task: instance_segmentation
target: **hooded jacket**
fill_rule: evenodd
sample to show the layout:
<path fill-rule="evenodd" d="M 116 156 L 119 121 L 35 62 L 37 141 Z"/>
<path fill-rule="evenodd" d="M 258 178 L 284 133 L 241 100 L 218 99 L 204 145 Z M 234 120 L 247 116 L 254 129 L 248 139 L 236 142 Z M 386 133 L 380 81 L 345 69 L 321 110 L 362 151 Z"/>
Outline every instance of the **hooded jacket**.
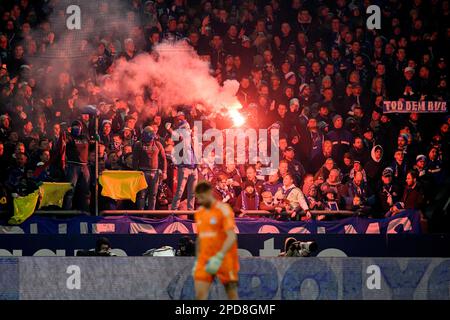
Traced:
<path fill-rule="evenodd" d="M 375 145 L 371 150 L 371 156 L 364 167 L 364 169 L 369 179 L 369 180 L 378 181 L 381 176 L 381 175 L 383 168 L 383 161 L 382 163 L 383 155 L 383 149 L 381 145 Z M 380 160 L 376 160 L 375 153 L 375 151 L 377 148 L 381 149 L 381 155 L 382 153 Z"/>

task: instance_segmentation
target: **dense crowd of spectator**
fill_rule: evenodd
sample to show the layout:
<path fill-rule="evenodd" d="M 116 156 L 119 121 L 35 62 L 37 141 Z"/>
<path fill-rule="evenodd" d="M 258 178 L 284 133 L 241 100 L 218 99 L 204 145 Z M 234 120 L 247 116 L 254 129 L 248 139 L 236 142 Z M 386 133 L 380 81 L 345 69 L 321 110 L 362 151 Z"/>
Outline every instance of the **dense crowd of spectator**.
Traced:
<path fill-rule="evenodd" d="M 99 141 L 99 170 L 142 170 L 150 188 L 140 192 L 136 204 L 101 197 L 100 209 L 136 208 L 141 209 L 195 207 L 193 187 L 201 178 L 213 181 L 217 198 L 232 205 L 238 215 L 244 210 L 270 210 L 279 219 L 298 219 L 298 212 L 306 212 L 306 218 L 311 218 L 310 210 L 350 210 L 376 218 L 392 215 L 403 209 L 422 209 L 447 179 L 450 119 L 447 114 L 383 114 L 383 100 L 448 101 L 449 0 L 375 1 L 340 0 L 204 1 L 163 0 L 147 1 L 123 1 L 128 8 L 123 17 L 133 16 L 138 23 L 130 34 L 96 27 L 102 34 L 85 40 L 90 51 L 84 60 L 91 66 L 81 72 L 74 63 L 64 69 L 38 68 L 31 61 L 58 43 L 58 35 L 47 18 L 52 11 L 52 1 L 7 0 L 0 3 L 0 183 L 5 197 L 29 194 L 40 181 L 67 181 L 75 186 L 63 202 L 66 209 L 93 210 L 95 184 L 95 140 Z M 241 83 L 237 95 L 250 128 L 266 128 L 276 123 L 280 129 L 280 165 L 268 176 L 261 176 L 260 165 L 215 164 L 213 159 L 204 159 L 201 165 L 189 164 L 173 165 L 173 129 L 192 126 L 194 120 L 202 119 L 202 113 L 193 106 L 169 106 L 147 118 L 142 111 L 153 108 L 152 94 L 113 98 L 102 95 L 102 84 L 120 59 L 131 60 L 139 54 L 150 54 L 155 46 L 163 42 L 185 41 L 190 44 L 202 59 L 209 61 L 212 73 L 219 83 L 232 78 Z M 365 9 L 372 1 L 382 6 L 381 30 L 367 30 Z M 87 104 L 96 106 L 99 111 L 99 131 L 97 135 L 92 109 Z M 206 127 L 220 127 L 224 122 L 209 120 Z M 108 1 L 101 3 L 102 13 L 108 12 Z M 57 79 L 51 90 L 45 83 Z"/>

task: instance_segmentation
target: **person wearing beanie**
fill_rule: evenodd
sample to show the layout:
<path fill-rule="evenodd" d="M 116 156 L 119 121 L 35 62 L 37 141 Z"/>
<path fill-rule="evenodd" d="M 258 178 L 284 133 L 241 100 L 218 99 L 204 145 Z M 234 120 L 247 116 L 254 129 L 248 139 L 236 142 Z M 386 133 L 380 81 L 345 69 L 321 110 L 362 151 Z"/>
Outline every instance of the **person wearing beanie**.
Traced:
<path fill-rule="evenodd" d="M 287 161 L 288 163 L 288 168 L 289 172 L 293 175 L 294 179 L 294 182 L 298 185 L 300 185 L 306 172 L 301 162 L 296 159 L 295 155 L 295 151 L 293 147 L 292 146 L 288 146 L 283 153 L 283 159 Z"/>
<path fill-rule="evenodd" d="M 369 126 L 367 126 L 363 129 L 362 134 L 363 132 L 363 141 L 366 149 L 368 150 L 372 150 L 372 149 L 376 144 L 374 133 L 373 129 Z"/>
<path fill-rule="evenodd" d="M 288 81 L 292 78 L 295 78 L 295 73 L 291 71 L 287 72 L 284 76 L 284 77 L 286 81 L 286 82 L 290 82 Z"/>
<path fill-rule="evenodd" d="M 156 203 L 156 195 L 158 190 L 159 180 L 167 180 L 167 160 L 164 148 L 157 138 L 156 134 L 151 126 L 146 126 L 143 131 L 141 140 L 136 142 L 133 148 L 133 166 L 134 170 L 138 170 L 143 172 L 148 185 L 147 189 L 141 190 L 137 196 L 137 206 L 138 210 L 154 210 Z M 160 175 L 159 168 L 162 167 L 162 178 Z"/>
<path fill-rule="evenodd" d="M 421 180 L 423 179 L 427 172 L 426 167 L 427 162 L 427 158 L 425 155 L 421 154 L 416 157 L 416 162 L 414 166 L 413 167 L 418 173 L 418 179 Z"/>
<path fill-rule="evenodd" d="M 394 153 L 394 159 L 390 165 L 393 171 L 393 181 L 400 186 L 403 186 L 409 166 L 409 165 L 405 157 L 403 150 L 399 149 L 397 149 Z"/>
<path fill-rule="evenodd" d="M 405 159 L 408 163 L 412 165 L 416 162 L 416 157 L 419 152 L 418 152 L 416 143 L 413 141 L 412 136 L 409 131 L 410 130 L 405 129 L 401 129 L 399 134 L 397 138 L 397 149 L 399 149 L 403 151 Z"/>
<path fill-rule="evenodd" d="M 333 127 L 331 131 L 327 135 L 327 140 L 330 140 L 333 146 L 332 157 L 337 161 L 340 166 L 343 164 L 343 158 L 344 154 L 350 150 L 351 143 L 353 138 L 351 132 L 344 128 L 344 123 L 343 119 L 341 115 L 337 114 L 332 119 Z"/>
<path fill-rule="evenodd" d="M 409 137 L 408 134 L 404 133 L 401 133 L 398 137 L 397 144 L 397 148 L 399 149 L 403 149 L 406 154 L 406 151 L 408 144 Z"/>
<path fill-rule="evenodd" d="M 308 84 L 304 83 L 299 87 L 299 98 L 300 106 L 302 106 L 302 108 L 306 107 L 310 108 L 312 105 L 314 101 L 311 90 L 311 88 Z"/>
<path fill-rule="evenodd" d="M 377 198 L 378 206 L 377 210 L 374 210 L 374 214 L 378 213 L 378 215 L 374 215 L 373 218 L 382 218 L 386 213 L 390 212 L 391 208 L 398 202 L 401 196 L 401 191 L 398 185 L 393 182 L 393 176 L 394 172 L 391 167 L 386 167 L 382 172 L 380 182 L 377 188 Z"/>
<path fill-rule="evenodd" d="M 260 204 L 258 191 L 256 192 L 255 184 L 250 180 L 246 180 L 243 184 L 242 190 L 236 200 L 234 207 L 234 212 L 237 214 L 243 214 L 247 210 L 259 210 L 259 204 Z"/>
<path fill-rule="evenodd" d="M 124 127 L 122 130 L 122 135 L 123 143 L 124 145 L 128 145 L 132 146 L 134 144 L 133 133 L 133 129 L 129 127 Z"/>

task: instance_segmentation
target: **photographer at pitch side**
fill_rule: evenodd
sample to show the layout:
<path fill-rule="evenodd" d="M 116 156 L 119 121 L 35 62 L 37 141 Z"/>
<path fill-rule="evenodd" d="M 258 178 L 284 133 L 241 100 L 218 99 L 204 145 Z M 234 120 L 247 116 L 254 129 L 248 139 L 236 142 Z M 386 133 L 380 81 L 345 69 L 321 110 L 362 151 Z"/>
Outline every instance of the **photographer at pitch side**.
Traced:
<path fill-rule="evenodd" d="M 312 254 L 310 253 L 317 251 L 318 247 L 317 243 L 314 241 L 302 242 L 292 237 L 290 237 L 285 240 L 285 243 L 284 252 L 279 253 L 279 257 L 308 257 Z"/>

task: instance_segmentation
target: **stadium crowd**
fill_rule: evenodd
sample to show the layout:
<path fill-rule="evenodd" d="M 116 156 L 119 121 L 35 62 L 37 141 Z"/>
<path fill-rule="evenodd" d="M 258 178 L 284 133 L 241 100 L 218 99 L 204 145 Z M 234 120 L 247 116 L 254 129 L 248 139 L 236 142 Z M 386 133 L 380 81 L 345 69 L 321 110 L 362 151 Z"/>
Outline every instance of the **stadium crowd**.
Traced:
<path fill-rule="evenodd" d="M 450 117 L 446 114 L 406 113 L 383 113 L 383 101 L 448 101 L 449 0 L 376 1 L 382 8 L 381 30 L 369 30 L 366 26 L 366 7 L 373 1 L 341 0 L 302 0 L 185 1 L 181 0 L 125 1 L 127 8 L 124 17 L 132 16 L 138 23 L 131 34 L 101 28 L 102 19 L 96 20 L 101 36 L 85 39 L 88 54 L 83 58 L 90 67 L 80 73 L 75 62 L 61 70 L 37 67 L 33 59 L 43 54 L 58 41 L 58 34 L 46 17 L 52 12 L 52 1 L 7 0 L 0 3 L 0 182 L 4 208 L 9 207 L 11 197 L 28 195 L 43 181 L 72 183 L 74 187 L 66 196 L 64 208 L 92 211 L 95 192 L 95 141 L 98 140 L 98 170 L 139 170 L 144 172 L 149 188 L 139 192 L 136 203 L 114 200 L 100 196 L 100 209 L 195 209 L 193 189 L 198 180 L 213 181 L 217 198 L 232 205 L 237 215 L 244 210 L 270 210 L 278 219 L 298 219 L 301 211 L 311 218 L 310 210 L 351 210 L 366 216 L 378 218 L 395 214 L 403 209 L 423 209 L 447 179 Z M 202 59 L 210 62 L 211 72 L 219 83 L 232 78 L 240 82 L 237 95 L 250 128 L 266 128 L 276 124 L 280 129 L 280 167 L 267 176 L 261 176 L 261 165 L 214 164 L 214 154 L 198 165 L 191 163 L 175 165 L 173 161 L 173 129 L 193 126 L 193 121 L 203 119 L 204 114 L 194 106 L 169 106 L 162 111 L 154 106 L 151 94 L 114 98 L 104 95 L 102 85 L 122 58 L 131 62 L 137 55 L 150 54 L 157 43 L 183 41 L 190 44 Z M 224 128 L 224 119 L 210 119 L 204 126 Z M 93 110 L 85 105 L 94 105 L 99 112 L 99 130 L 97 134 Z M 57 84 L 49 90 L 45 83 L 54 78 Z M 100 3 L 102 12 L 108 12 L 108 1 Z"/>

